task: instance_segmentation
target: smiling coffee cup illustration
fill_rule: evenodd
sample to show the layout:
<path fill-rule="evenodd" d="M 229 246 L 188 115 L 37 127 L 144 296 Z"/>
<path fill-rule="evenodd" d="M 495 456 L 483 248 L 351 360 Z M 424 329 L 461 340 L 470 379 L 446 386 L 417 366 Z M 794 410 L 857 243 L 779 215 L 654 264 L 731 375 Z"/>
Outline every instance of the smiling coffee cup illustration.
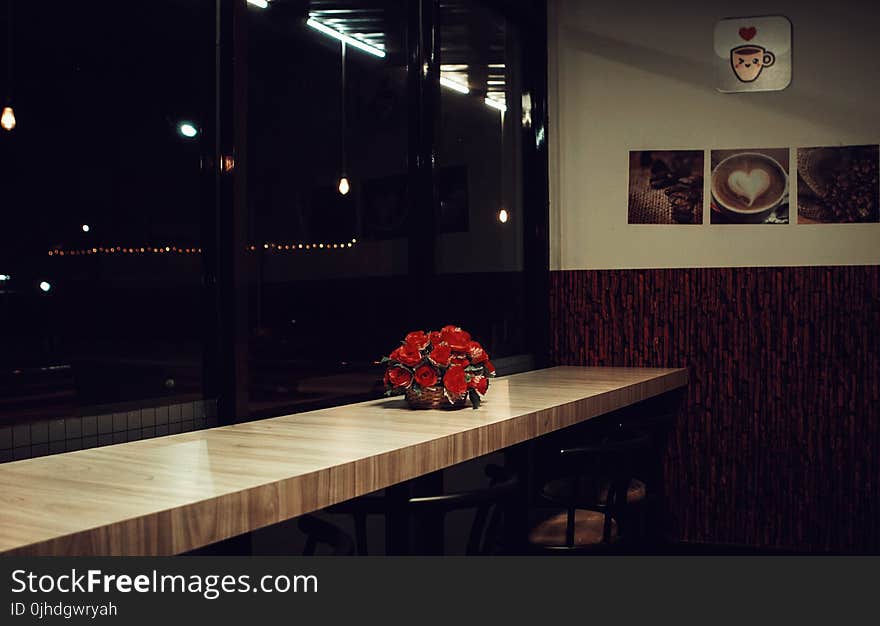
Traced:
<path fill-rule="evenodd" d="M 728 18 L 716 22 L 714 33 L 714 61 L 717 91 L 730 93 L 783 90 L 791 84 L 792 55 L 791 22 L 783 15 L 754 17 Z"/>
<path fill-rule="evenodd" d="M 712 207 L 727 216 L 728 221 L 752 223 L 761 222 L 777 207 L 787 201 L 788 187 L 788 176 L 786 171 L 778 161 L 764 154 L 756 152 L 739 152 L 724 159 L 713 168 L 711 180 Z"/>
<path fill-rule="evenodd" d="M 775 55 L 761 46 L 749 44 L 738 46 L 730 51 L 730 60 L 732 68 L 739 80 L 743 82 L 752 82 L 758 78 L 765 67 L 770 67 L 775 63 L 776 59 Z"/>

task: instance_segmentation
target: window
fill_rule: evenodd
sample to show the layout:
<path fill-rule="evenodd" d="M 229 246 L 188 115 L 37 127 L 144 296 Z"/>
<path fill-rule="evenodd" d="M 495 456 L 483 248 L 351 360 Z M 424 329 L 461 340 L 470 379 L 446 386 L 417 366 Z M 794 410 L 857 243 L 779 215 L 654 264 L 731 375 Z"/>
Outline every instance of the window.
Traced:
<path fill-rule="evenodd" d="M 3 222 L 0 234 L 0 461 L 137 439 L 381 396 L 383 371 L 375 363 L 410 331 L 459 324 L 485 345 L 501 374 L 532 366 L 541 349 L 539 313 L 547 308 L 541 279 L 546 273 L 546 154 L 529 117 L 542 118 L 545 43 L 522 24 L 543 20 L 544 3 L 359 0 L 272 0 L 264 6 L 239 0 L 172 0 L 76 3 L 48 0 L 38 3 L 14 1 L 10 38 L 0 48 L 11 60 L 7 85 L 18 123 L 12 131 L 0 130 Z"/>
<path fill-rule="evenodd" d="M 17 124 L 13 131 L 0 131 L 0 161 L 4 222 L 0 234 L 0 310 L 0 452 L 5 460 L 197 428 L 214 415 L 205 366 L 212 349 L 211 303 L 204 284 L 206 236 L 211 232 L 213 173 L 209 167 L 214 106 L 214 2 L 165 0 L 146 3 L 98 1 L 86 3 L 46 0 L 39 3 L 14 2 L 12 37 L 0 49 L 11 50 L 14 82 L 11 87 Z"/>

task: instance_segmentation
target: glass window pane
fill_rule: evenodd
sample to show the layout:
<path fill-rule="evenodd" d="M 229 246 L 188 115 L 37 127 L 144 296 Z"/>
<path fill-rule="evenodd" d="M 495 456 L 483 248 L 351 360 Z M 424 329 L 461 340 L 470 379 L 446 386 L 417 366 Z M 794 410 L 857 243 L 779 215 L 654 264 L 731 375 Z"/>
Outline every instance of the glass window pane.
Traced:
<path fill-rule="evenodd" d="M 441 116 L 438 143 L 438 197 L 436 256 L 439 288 L 447 293 L 461 293 L 461 299 L 445 299 L 446 318 L 455 321 L 482 341 L 494 359 L 528 351 L 523 333 L 524 323 L 522 196 L 520 42 L 518 28 L 501 14 L 478 2 L 441 2 L 440 37 L 441 46 L 440 89 Z"/>
<path fill-rule="evenodd" d="M 191 429 L 205 424 L 204 348 L 212 340 L 203 277 L 202 254 L 213 208 L 212 173 L 206 166 L 212 149 L 214 98 L 214 2 L 210 0 L 163 0 L 136 2 L 14 1 L 11 90 L 18 125 L 11 131 L 0 131 L 0 170 L 4 224 L 0 229 L 0 274 L 10 278 L 0 282 L 0 425 L 62 418 L 71 420 L 70 434 L 83 446 L 157 435 L 156 408 L 179 416 L 175 427 L 166 418 L 162 430 Z M 73 422 L 85 416 L 125 415 L 85 436 Z M 35 439 L 33 454 L 46 452 Z"/>
<path fill-rule="evenodd" d="M 405 283 L 409 269 L 407 241 L 408 197 L 407 174 L 406 2 L 359 2 L 292 4 L 272 2 L 266 10 L 251 10 L 248 15 L 249 62 L 248 149 L 249 270 L 251 279 L 249 393 L 252 415 L 263 415 L 301 409 L 378 392 L 381 375 L 373 362 L 396 344 L 403 329 L 388 298 Z"/>

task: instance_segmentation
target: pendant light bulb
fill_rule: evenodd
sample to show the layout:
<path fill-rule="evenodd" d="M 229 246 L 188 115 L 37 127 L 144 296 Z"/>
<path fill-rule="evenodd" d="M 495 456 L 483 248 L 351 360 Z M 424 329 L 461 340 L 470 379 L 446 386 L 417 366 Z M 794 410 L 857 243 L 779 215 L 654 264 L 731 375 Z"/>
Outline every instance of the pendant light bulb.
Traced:
<path fill-rule="evenodd" d="M 11 106 L 5 106 L 2 111 L 2 115 L 0 115 L 0 125 L 4 129 L 8 131 L 12 131 L 16 125 L 16 121 L 13 109 Z"/>
<path fill-rule="evenodd" d="M 350 184 L 348 179 L 346 176 L 342 176 L 339 181 L 338 188 L 339 193 L 343 196 L 348 194 L 350 190 Z"/>

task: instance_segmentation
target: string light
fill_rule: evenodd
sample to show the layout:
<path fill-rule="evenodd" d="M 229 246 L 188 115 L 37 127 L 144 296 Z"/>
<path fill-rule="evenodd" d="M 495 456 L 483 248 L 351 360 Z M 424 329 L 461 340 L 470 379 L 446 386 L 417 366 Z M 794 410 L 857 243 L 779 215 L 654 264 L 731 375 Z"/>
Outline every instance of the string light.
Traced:
<path fill-rule="evenodd" d="M 108 255 L 117 253 L 130 254 L 172 254 L 183 255 L 202 254 L 203 249 L 194 247 L 182 247 L 167 245 L 133 247 L 121 246 L 99 247 L 77 249 L 53 248 L 46 253 L 51 257 Z M 262 244 L 262 250 L 272 252 L 292 252 L 300 250 L 324 250 L 353 248 L 357 242 L 356 237 L 346 242 L 311 242 L 307 243 L 297 242 L 280 243 L 268 242 Z M 261 250 L 259 245 L 250 244 L 245 246 L 245 251 L 254 252 Z"/>

